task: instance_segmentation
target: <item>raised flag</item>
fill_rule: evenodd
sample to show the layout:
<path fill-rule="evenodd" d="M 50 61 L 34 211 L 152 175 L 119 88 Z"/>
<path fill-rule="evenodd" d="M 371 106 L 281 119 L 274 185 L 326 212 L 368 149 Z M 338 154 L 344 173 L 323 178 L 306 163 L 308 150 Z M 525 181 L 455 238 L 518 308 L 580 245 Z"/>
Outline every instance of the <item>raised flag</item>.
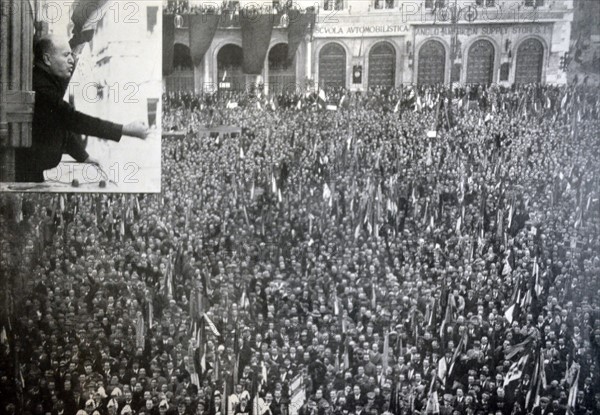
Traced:
<path fill-rule="evenodd" d="M 10 349 L 8 341 L 8 337 L 7 335 L 6 328 L 3 326 L 0 332 L 0 344 L 2 344 L 6 346 L 6 352 L 7 356 L 10 352 Z"/>
<path fill-rule="evenodd" d="M 107 10 L 106 6 L 109 0 L 76 0 L 74 5 L 71 5 L 72 14 L 71 19 L 73 23 L 72 37 L 69 42 L 72 49 L 76 50 L 83 44 L 92 40 L 98 24 L 102 19 Z"/>
<path fill-rule="evenodd" d="M 220 334 L 215 325 L 205 312 L 205 314 L 203 316 L 206 322 L 206 323 L 212 332 L 217 338 L 218 336 L 219 338 Z"/>
<path fill-rule="evenodd" d="M 571 371 L 576 370 L 577 372 L 573 382 L 571 383 L 569 392 L 568 401 L 568 407 L 571 409 L 575 409 L 577 396 L 578 392 L 578 387 L 580 371 L 580 367 L 578 363 L 573 362 L 571 369 Z"/>
<path fill-rule="evenodd" d="M 382 369 L 383 375 L 385 378 L 389 364 L 389 333 L 386 332 L 385 335 L 383 348 L 382 365 Z"/>
<path fill-rule="evenodd" d="M 189 21 L 189 37 L 190 53 L 194 66 L 198 66 L 202 63 L 203 59 L 211 44 L 216 33 L 221 16 L 220 14 L 214 13 L 189 13 L 187 17 Z M 222 81 L 224 83 L 227 71 L 226 70 Z"/>
<path fill-rule="evenodd" d="M 522 342 L 516 345 L 510 347 L 505 350 L 505 360 L 512 360 L 513 357 L 522 352 L 524 352 L 530 350 L 530 347 L 534 338 L 533 336 L 529 336 Z"/>
<path fill-rule="evenodd" d="M 510 382 L 520 379 L 522 377 L 524 368 L 529 356 L 530 355 L 524 354 L 518 361 L 513 363 L 510 368 L 504 380 L 504 388 L 506 388 Z"/>
<path fill-rule="evenodd" d="M 323 192 L 323 199 L 324 201 L 328 201 L 331 197 L 331 191 L 327 183 L 324 183 Z"/>
<path fill-rule="evenodd" d="M 240 11 L 239 16 L 242 37 L 243 63 L 242 65 L 244 74 L 260 75 L 264 67 L 265 58 L 267 54 L 273 28 L 273 14 L 260 13 L 256 7 L 252 8 L 243 7 Z"/>
<path fill-rule="evenodd" d="M 340 100 L 339 105 L 340 108 L 347 108 L 349 103 L 348 97 L 345 93 Z"/>
<path fill-rule="evenodd" d="M 447 375 L 448 373 L 448 368 L 447 364 L 446 359 L 443 355 L 438 361 L 437 366 L 437 378 L 441 380 L 442 384 L 445 384 Z"/>
<path fill-rule="evenodd" d="M 511 325 L 514 319 L 514 316 L 517 303 L 515 303 L 508 307 L 504 314 L 504 315 L 507 320 Z"/>

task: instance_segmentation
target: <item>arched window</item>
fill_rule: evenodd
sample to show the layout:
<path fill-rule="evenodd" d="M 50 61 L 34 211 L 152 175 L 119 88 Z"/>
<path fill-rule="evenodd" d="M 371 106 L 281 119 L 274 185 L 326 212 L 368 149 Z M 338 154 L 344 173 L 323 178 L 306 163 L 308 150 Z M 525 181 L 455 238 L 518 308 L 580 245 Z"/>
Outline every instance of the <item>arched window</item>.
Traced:
<path fill-rule="evenodd" d="M 245 88 L 245 76 L 242 70 L 243 53 L 241 47 L 233 44 L 227 44 L 220 49 L 217 55 L 217 64 L 218 84 L 219 90 L 243 91 Z"/>
<path fill-rule="evenodd" d="M 272 93 L 280 93 L 284 91 L 292 93 L 296 91 L 296 63 L 295 58 L 291 63 L 288 59 L 288 45 L 285 43 L 281 43 L 272 47 L 268 55 L 269 73 L 269 91 Z"/>
<path fill-rule="evenodd" d="M 346 87 L 346 53 L 344 49 L 341 45 L 334 43 L 329 43 L 322 48 L 319 54 L 319 84 L 325 87 Z"/>
<path fill-rule="evenodd" d="M 495 49 L 492 43 L 487 40 L 479 40 L 469 47 L 467 69 L 467 83 L 474 84 L 490 84 L 493 82 L 494 62 Z"/>
<path fill-rule="evenodd" d="M 423 44 L 419 50 L 418 63 L 418 75 L 417 84 L 437 84 L 445 82 L 445 74 L 446 52 L 442 43 L 434 40 L 429 40 Z"/>
<path fill-rule="evenodd" d="M 369 70 L 368 83 L 369 87 L 373 87 L 377 86 L 390 88 L 395 86 L 396 62 L 396 55 L 394 47 L 389 42 L 382 42 L 375 45 L 371 50 L 369 54 Z"/>
<path fill-rule="evenodd" d="M 529 38 L 522 42 L 518 48 L 517 52 L 516 63 L 515 83 L 520 84 L 533 83 L 537 83 L 541 82 L 544 56 L 544 48 L 542 42 L 534 38 Z"/>

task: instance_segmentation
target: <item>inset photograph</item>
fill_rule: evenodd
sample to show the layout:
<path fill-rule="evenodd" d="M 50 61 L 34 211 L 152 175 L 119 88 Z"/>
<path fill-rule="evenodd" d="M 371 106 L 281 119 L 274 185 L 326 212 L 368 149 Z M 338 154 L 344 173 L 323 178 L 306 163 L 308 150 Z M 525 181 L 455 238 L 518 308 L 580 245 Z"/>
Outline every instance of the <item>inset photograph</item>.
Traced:
<path fill-rule="evenodd" d="M 162 17 L 160 1 L 77 0 L 56 2 L 44 0 L 21 1 L 10 0 L 2 4 L 1 68 L 0 79 L 2 94 L 0 117 L 0 191 L 35 192 L 160 192 L 161 167 L 160 162 L 162 71 Z"/>

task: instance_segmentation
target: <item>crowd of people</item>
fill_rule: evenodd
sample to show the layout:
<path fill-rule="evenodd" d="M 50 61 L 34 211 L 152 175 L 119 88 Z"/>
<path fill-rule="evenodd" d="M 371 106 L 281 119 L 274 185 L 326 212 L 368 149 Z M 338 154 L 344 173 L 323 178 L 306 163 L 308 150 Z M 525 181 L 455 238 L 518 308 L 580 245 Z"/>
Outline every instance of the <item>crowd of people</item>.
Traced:
<path fill-rule="evenodd" d="M 164 97 L 163 128 L 174 133 L 163 140 L 162 194 L 150 195 L 32 195 L 3 197 L 1 263 L 5 277 L 0 354 L 0 414 L 125 414 L 276 415 L 487 414 L 502 415 L 592 414 L 600 412 L 600 158 L 598 89 L 580 87 L 527 86 L 509 89 L 493 87 L 450 91 L 441 86 L 351 93 L 344 90 L 325 91 L 327 110 L 321 92 L 265 97 L 262 93 L 172 94 Z M 239 126 L 239 133 L 211 134 L 219 126 Z"/>

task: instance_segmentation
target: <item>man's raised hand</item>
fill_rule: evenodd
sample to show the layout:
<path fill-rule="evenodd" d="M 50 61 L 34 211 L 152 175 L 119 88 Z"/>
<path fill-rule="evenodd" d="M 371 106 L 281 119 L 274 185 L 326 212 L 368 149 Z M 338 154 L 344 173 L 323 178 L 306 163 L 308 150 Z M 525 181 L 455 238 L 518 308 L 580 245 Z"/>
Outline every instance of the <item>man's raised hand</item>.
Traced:
<path fill-rule="evenodd" d="M 122 134 L 125 135 L 139 138 L 144 139 L 149 135 L 149 131 L 148 127 L 146 123 L 141 121 L 134 121 L 123 126 Z"/>

